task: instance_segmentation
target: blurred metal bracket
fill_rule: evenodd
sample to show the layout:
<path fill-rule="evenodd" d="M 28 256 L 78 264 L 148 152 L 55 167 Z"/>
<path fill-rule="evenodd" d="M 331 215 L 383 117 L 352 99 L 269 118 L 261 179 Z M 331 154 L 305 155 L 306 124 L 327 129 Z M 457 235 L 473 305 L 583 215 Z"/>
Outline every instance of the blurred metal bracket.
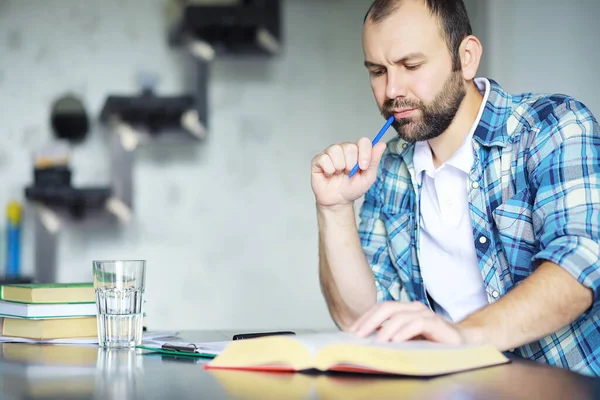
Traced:
<path fill-rule="evenodd" d="M 34 209 L 35 249 L 35 263 L 34 280 L 38 283 L 51 283 L 56 281 L 57 264 L 58 236 L 60 232 L 61 222 L 59 217 L 55 211 L 43 205 L 36 205 Z"/>

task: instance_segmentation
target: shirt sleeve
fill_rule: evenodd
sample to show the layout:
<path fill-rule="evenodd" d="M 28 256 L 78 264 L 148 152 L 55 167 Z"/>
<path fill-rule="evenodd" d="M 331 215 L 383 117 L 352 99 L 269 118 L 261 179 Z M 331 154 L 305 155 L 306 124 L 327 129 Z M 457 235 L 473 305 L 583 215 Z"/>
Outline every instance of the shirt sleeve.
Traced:
<path fill-rule="evenodd" d="M 382 211 L 384 192 L 384 187 L 382 179 L 382 167 L 384 164 L 384 160 L 382 160 L 379 167 L 378 176 L 375 182 L 367 192 L 364 197 L 364 201 L 360 208 L 358 232 L 362 247 L 368 262 L 373 272 L 377 293 L 377 302 L 393 300 L 400 300 L 400 294 L 402 290 L 402 285 L 397 272 L 391 261 L 388 250 L 387 237 L 387 232 L 384 221 L 382 217 Z"/>
<path fill-rule="evenodd" d="M 600 312 L 600 216 L 600 129 L 597 121 L 588 109 L 581 103 L 571 98 L 565 98 L 545 119 L 540 131 L 529 148 L 532 155 L 529 160 L 531 183 L 536 190 L 533 212 L 534 228 L 539 237 L 540 251 L 534 256 L 533 261 L 548 260 L 563 268 L 582 284 L 593 290 L 594 298 L 592 308 L 584 314 Z"/>

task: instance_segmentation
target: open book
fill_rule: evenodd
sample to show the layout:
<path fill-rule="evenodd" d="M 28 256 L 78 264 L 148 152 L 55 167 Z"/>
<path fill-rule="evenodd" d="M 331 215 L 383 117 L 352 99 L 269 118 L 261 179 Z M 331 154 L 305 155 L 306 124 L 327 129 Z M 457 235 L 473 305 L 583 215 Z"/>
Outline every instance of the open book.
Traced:
<path fill-rule="evenodd" d="M 233 341 L 215 358 L 204 366 L 208 369 L 229 369 L 275 371 L 301 371 L 310 370 L 352 372 L 378 374 L 392 374 L 416 376 L 433 376 L 468 370 L 506 363 L 510 360 L 494 347 L 489 345 L 475 346 L 466 345 L 462 346 L 448 345 L 425 341 L 410 341 L 398 343 L 376 343 L 373 338 L 359 338 L 349 333 L 337 332 L 290 336 L 271 336 L 245 340 Z"/>

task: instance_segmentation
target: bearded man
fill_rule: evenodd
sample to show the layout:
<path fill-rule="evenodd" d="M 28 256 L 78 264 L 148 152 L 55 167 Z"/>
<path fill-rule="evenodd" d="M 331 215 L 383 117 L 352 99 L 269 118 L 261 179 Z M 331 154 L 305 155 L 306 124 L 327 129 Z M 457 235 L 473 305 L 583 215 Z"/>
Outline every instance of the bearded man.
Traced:
<path fill-rule="evenodd" d="M 495 80 L 475 77 L 483 51 L 480 41 L 473 35 L 463 0 L 376 0 L 368 11 L 363 26 L 364 63 L 369 73 L 373 94 L 384 118 L 394 117 L 395 139 L 373 146 L 368 138 L 329 146 L 311 160 L 311 185 L 315 196 L 319 234 L 319 273 L 322 290 L 333 319 L 340 329 L 384 341 L 404 341 L 416 338 L 451 344 L 491 344 L 505 352 L 587 374 L 600 376 L 600 129 L 596 119 L 584 104 L 567 95 L 508 94 Z M 353 203 L 364 195 L 357 223 Z M 358 162 L 360 172 L 349 178 L 349 172 Z"/>

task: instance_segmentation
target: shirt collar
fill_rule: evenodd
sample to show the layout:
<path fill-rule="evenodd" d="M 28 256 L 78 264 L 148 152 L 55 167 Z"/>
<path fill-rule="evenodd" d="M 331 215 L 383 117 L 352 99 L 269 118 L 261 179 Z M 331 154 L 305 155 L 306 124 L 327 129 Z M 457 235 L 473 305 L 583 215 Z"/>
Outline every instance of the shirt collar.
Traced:
<path fill-rule="evenodd" d="M 484 96 L 476 118 L 469 132 L 456 152 L 444 165 L 451 166 L 468 174 L 470 171 L 474 161 L 473 152 L 471 141 L 475 131 L 478 126 L 490 94 L 491 88 L 490 80 L 483 78 L 476 78 L 474 81 L 482 95 Z M 429 145 L 427 141 L 415 142 L 413 160 L 417 183 L 421 185 L 422 177 L 422 172 L 425 171 L 430 177 L 434 177 L 435 169 L 433 164 L 432 153 Z"/>
<path fill-rule="evenodd" d="M 507 127 L 507 122 L 513 110 L 513 105 L 512 96 L 508 93 L 502 90 L 498 83 L 491 79 L 488 79 L 491 89 L 479 123 L 474 133 L 474 139 L 478 141 L 481 145 L 489 147 L 494 146 L 506 147 L 510 140 L 510 136 Z"/>

